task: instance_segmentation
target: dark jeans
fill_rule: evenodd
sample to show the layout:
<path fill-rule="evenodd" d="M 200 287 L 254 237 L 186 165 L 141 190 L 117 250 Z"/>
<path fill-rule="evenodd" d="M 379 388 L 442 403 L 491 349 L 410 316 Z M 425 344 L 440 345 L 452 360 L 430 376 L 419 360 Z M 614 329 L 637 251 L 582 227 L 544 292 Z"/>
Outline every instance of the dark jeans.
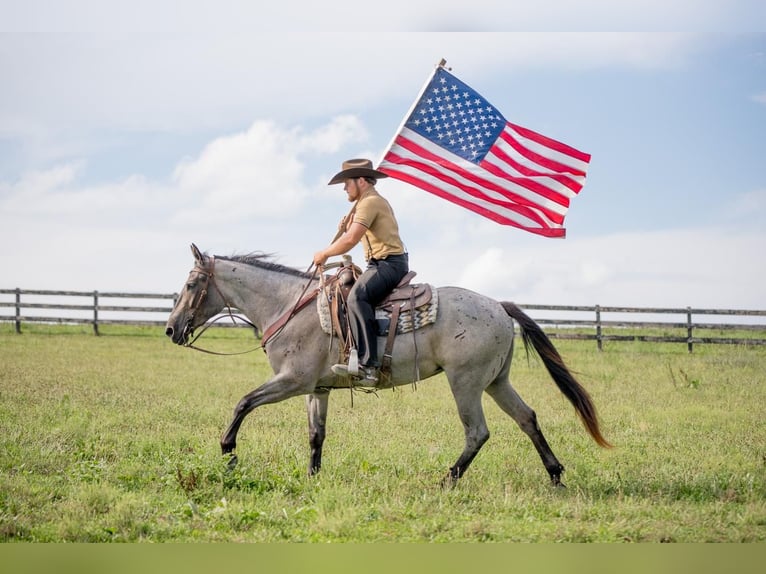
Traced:
<path fill-rule="evenodd" d="M 408 261 L 408 255 L 406 254 L 389 256 L 384 260 L 370 260 L 367 268 L 357 280 L 350 292 L 348 298 L 348 308 L 351 327 L 359 357 L 359 365 L 369 367 L 379 367 L 377 343 L 377 328 L 375 320 L 375 306 L 382 301 L 397 285 L 409 270 Z"/>

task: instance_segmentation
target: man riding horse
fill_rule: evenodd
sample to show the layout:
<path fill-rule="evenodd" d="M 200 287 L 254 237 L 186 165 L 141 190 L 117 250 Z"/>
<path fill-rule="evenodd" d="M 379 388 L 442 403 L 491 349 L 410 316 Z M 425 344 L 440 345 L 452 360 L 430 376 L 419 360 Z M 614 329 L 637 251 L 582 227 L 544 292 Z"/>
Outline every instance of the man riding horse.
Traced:
<path fill-rule="evenodd" d="M 354 204 L 349 214 L 341 220 L 338 234 L 331 244 L 314 254 L 313 263 L 319 267 L 323 265 L 329 257 L 345 254 L 363 240 L 365 256 L 368 266 L 351 289 L 347 302 L 353 339 L 359 356 L 359 377 L 366 382 L 374 384 L 378 380 L 380 365 L 378 357 L 375 308 L 398 284 L 409 271 L 408 256 L 399 234 L 398 223 L 389 202 L 379 194 L 375 187 L 377 180 L 389 176 L 372 168 L 372 162 L 367 159 L 352 159 L 342 163 L 342 169 L 329 181 L 328 185 L 343 183 L 348 200 Z M 333 373 L 340 375 L 354 374 L 345 363 L 332 366 Z"/>

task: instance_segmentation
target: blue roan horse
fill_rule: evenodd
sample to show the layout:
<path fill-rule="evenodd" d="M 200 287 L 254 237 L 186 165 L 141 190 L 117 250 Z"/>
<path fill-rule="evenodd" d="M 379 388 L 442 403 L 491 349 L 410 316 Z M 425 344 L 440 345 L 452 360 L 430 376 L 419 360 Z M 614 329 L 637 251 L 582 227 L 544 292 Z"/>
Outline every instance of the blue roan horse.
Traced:
<path fill-rule="evenodd" d="M 514 338 L 514 320 L 518 322 L 525 345 L 534 347 L 558 387 L 574 407 L 587 431 L 600 446 L 609 447 L 600 430 L 596 410 L 587 392 L 575 379 L 548 338 L 537 324 L 513 303 L 499 302 L 471 291 L 454 287 L 442 287 L 438 289 L 439 311 L 436 322 L 417 331 L 417 341 L 410 335 L 395 338 L 391 379 L 382 379 L 381 388 L 411 384 L 417 371 L 423 380 L 444 371 L 450 385 L 465 432 L 465 447 L 443 482 L 452 485 L 463 475 L 489 436 L 482 405 L 482 393 L 486 392 L 519 426 L 533 441 L 554 486 L 560 486 L 563 467 L 552 452 L 537 423 L 535 412 L 522 400 L 509 382 Z M 236 308 L 262 332 L 295 307 L 307 289 L 316 289 L 320 282 L 309 274 L 274 263 L 264 256 L 220 257 L 208 256 L 192 245 L 195 262 L 166 326 L 166 334 L 178 345 L 188 345 L 193 331 L 226 308 Z M 323 332 L 315 305 L 309 305 L 294 314 L 277 335 L 269 339 L 264 347 L 275 376 L 247 394 L 237 403 L 232 421 L 221 440 L 222 453 L 231 455 L 231 464 L 236 464 L 236 436 L 244 419 L 255 407 L 306 394 L 309 425 L 310 458 L 309 473 L 314 474 L 320 470 L 330 389 L 349 384 L 340 383 L 330 369 L 339 357 L 338 340 Z M 380 338 L 381 355 L 385 340 Z"/>

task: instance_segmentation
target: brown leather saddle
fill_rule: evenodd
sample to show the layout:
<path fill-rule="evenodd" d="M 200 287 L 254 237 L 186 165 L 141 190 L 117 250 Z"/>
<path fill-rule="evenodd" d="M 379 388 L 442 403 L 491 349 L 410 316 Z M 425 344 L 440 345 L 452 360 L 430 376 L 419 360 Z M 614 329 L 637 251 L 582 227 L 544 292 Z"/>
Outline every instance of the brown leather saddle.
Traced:
<path fill-rule="evenodd" d="M 399 318 L 402 313 L 411 313 L 413 317 L 417 309 L 430 303 L 433 297 L 430 284 L 412 284 L 411 280 L 416 276 L 416 271 L 409 271 L 399 283 L 376 308 L 378 335 L 387 337 L 384 353 L 381 359 L 381 373 L 390 377 L 393 346 L 396 337 Z M 325 291 L 331 306 L 331 317 L 334 331 L 341 342 L 341 362 L 347 362 L 351 348 L 355 346 L 350 330 L 347 309 L 347 297 L 361 270 L 354 266 L 342 266 L 334 277 L 325 282 Z M 413 328 L 413 339 L 415 342 L 415 329 Z"/>

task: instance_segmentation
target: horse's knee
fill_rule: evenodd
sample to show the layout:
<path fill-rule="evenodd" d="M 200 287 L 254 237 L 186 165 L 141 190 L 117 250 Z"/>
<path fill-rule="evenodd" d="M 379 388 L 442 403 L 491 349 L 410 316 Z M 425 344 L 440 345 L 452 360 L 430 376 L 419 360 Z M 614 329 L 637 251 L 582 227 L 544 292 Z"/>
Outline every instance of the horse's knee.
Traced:
<path fill-rule="evenodd" d="M 234 409 L 233 414 L 234 418 L 236 419 L 245 417 L 249 412 L 251 410 L 249 396 L 245 396 L 238 402 Z"/>
<path fill-rule="evenodd" d="M 477 450 L 481 448 L 490 438 L 490 433 L 487 427 L 484 426 L 480 428 L 474 429 L 466 434 L 466 438 L 468 446 L 472 447 Z"/>

